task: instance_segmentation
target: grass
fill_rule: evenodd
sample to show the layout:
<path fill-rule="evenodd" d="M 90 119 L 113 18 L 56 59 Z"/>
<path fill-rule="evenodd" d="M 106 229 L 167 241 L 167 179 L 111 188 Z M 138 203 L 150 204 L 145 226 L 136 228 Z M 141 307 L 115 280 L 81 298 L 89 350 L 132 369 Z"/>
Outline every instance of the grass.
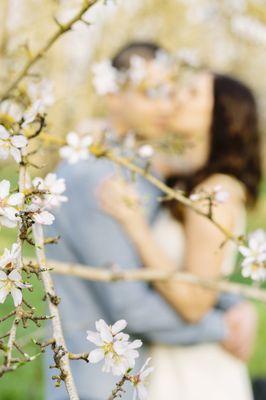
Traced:
<path fill-rule="evenodd" d="M 44 384 L 44 374 L 42 362 L 42 357 L 38 357 L 37 359 L 29 364 L 18 369 L 16 372 L 4 375 L 0 380 L 0 400 L 43 400 Z M 249 369 L 252 376 L 266 376 L 266 304 L 256 303 L 259 317 L 259 324 L 258 335 L 254 353 L 252 358 L 249 363 Z M 255 212 L 249 214 L 249 231 L 262 226 L 262 221 L 266 222 L 266 209 L 265 205 L 266 193 L 266 181 L 262 188 L 261 200 Z M 34 282 L 35 291 L 25 298 L 36 306 L 40 314 L 45 308 L 41 299 L 43 295 L 40 283 L 35 281 Z M 15 241 L 15 230 L 7 229 L 1 229 L 0 234 L 0 253 L 2 253 L 3 249 L 10 246 Z M 15 186 L 14 170 L 6 167 L 1 172 L 0 179 L 10 179 Z M 12 309 L 12 302 L 10 298 L 6 303 L 0 306 L 0 318 Z M 39 350 L 33 343 L 29 343 L 26 350 L 31 355 L 36 354 Z M 36 330 L 36 326 L 30 325 L 26 332 L 21 327 L 19 331 L 20 336 L 29 334 Z M 245 282 L 238 272 L 231 278 L 235 281 Z M 0 324 L 0 337 L 7 329 L 8 323 Z M 25 251 L 27 256 L 32 255 L 32 249 L 27 246 Z"/>

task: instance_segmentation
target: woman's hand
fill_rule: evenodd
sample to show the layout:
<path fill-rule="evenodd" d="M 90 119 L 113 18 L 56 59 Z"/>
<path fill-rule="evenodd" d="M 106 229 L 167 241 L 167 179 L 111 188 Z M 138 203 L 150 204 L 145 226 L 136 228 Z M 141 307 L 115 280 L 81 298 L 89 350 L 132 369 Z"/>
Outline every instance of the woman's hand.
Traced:
<path fill-rule="evenodd" d="M 100 185 L 97 191 L 97 196 L 99 200 L 101 208 L 108 214 L 111 216 L 124 226 L 130 226 L 135 225 L 136 221 L 144 218 L 143 210 L 142 209 L 139 198 L 132 184 L 129 183 L 120 177 L 115 175 L 111 177 L 104 180 Z"/>
<path fill-rule="evenodd" d="M 245 362 L 247 362 L 252 354 L 257 332 L 258 317 L 257 312 L 254 306 L 248 302 L 244 301 L 236 305 L 229 310 L 224 314 L 224 320 L 228 330 L 228 334 L 226 338 L 222 343 L 223 347 L 232 354 Z"/>

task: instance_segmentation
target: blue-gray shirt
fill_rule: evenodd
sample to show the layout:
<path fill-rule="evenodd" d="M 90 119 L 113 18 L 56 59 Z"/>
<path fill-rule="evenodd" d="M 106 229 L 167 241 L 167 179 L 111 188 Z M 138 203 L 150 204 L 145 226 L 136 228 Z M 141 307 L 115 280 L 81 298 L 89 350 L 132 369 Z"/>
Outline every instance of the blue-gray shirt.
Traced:
<path fill-rule="evenodd" d="M 110 324 L 119 319 L 126 319 L 128 323 L 126 330 L 133 338 L 140 338 L 144 342 L 136 367 L 136 371 L 148 356 L 148 343 L 162 343 L 172 345 L 185 345 L 203 342 L 218 342 L 226 336 L 226 330 L 223 320 L 223 310 L 231 306 L 237 300 L 232 296 L 224 295 L 216 309 L 211 310 L 198 324 L 190 324 L 184 321 L 168 303 L 149 284 L 142 282 L 118 282 L 112 283 L 90 282 L 67 276 L 56 276 L 55 280 L 57 292 L 63 298 L 60 306 L 67 344 L 70 351 L 78 353 L 91 350 L 95 347 L 86 340 L 86 329 L 95 330 L 95 320 L 102 318 Z M 61 164 L 57 172 L 58 176 L 66 179 L 68 202 L 64 204 L 56 214 L 56 220 L 52 228 L 47 231 L 49 235 L 62 235 L 59 244 L 47 247 L 48 258 L 79 263 L 98 267 L 116 263 L 122 268 L 134 269 L 141 267 L 141 262 L 133 247 L 119 225 L 110 217 L 102 212 L 95 197 L 95 189 L 103 179 L 114 172 L 114 166 L 108 161 L 91 159 L 74 165 Z M 102 365 L 88 365 L 81 361 L 72 361 L 71 364 L 80 397 L 84 400 L 106 400 L 118 379 L 100 371 Z M 145 210 L 151 224 L 155 218 L 160 206 L 157 199 L 160 194 L 159 190 L 140 177 L 136 177 L 137 189 L 145 205 Z M 52 382 L 47 379 L 47 400 L 66 400 L 65 388 L 54 389 Z M 132 392 L 130 387 L 123 399 L 132 399 Z M 51 359 L 46 361 L 51 364 Z"/>

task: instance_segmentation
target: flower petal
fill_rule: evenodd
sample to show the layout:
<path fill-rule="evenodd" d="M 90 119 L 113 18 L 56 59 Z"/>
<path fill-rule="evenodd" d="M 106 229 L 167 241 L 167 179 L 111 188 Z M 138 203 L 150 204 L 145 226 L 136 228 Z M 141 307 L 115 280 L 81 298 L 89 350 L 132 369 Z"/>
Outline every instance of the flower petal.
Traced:
<path fill-rule="evenodd" d="M 5 272 L 1 270 L 0 271 L 0 281 L 5 281 L 7 278 L 7 276 Z"/>
<path fill-rule="evenodd" d="M 21 279 L 21 275 L 17 269 L 12 270 L 9 274 L 8 277 L 8 278 L 13 281 L 21 281 L 22 277 Z"/>
<path fill-rule="evenodd" d="M 4 139 L 2 140 L 8 139 L 10 135 L 7 129 L 2 125 L 0 125 L 0 139 Z"/>
<path fill-rule="evenodd" d="M 11 155 L 17 163 L 20 163 L 21 161 L 21 152 L 18 148 L 14 147 L 11 147 L 10 149 L 10 153 Z"/>
<path fill-rule="evenodd" d="M 97 363 L 102 360 L 104 359 L 104 351 L 101 349 L 96 349 L 94 350 L 89 353 L 89 357 L 88 358 L 89 362 L 93 363 Z"/>
<path fill-rule="evenodd" d="M 119 332 L 126 328 L 127 324 L 126 320 L 122 319 L 120 320 L 119 320 L 114 324 L 112 326 L 111 330 L 113 335 L 115 335 Z"/>
<path fill-rule="evenodd" d="M 99 333 L 91 331 L 88 330 L 87 333 L 87 340 L 88 340 L 98 346 L 102 346 L 104 344 L 103 341 L 102 341 Z"/>
<path fill-rule="evenodd" d="M 142 345 L 143 344 L 141 340 L 134 340 L 131 344 L 130 342 L 129 348 L 132 349 L 140 348 Z"/>
<path fill-rule="evenodd" d="M 16 147 L 17 148 L 21 148 L 25 147 L 28 143 L 28 142 L 27 138 L 23 135 L 14 135 L 13 137 L 12 135 L 11 141 L 12 145 Z"/>
<path fill-rule="evenodd" d="M 13 298 L 14 306 L 16 307 L 21 304 L 22 300 L 22 294 L 21 290 L 15 287 L 12 287 L 11 290 L 11 294 Z"/>
<path fill-rule="evenodd" d="M 9 291 L 5 285 L 4 287 L 0 288 L 0 303 L 4 303 L 8 294 L 9 294 Z"/>
<path fill-rule="evenodd" d="M 4 199 L 9 195 L 10 187 L 10 182 L 7 180 L 2 180 L 0 183 L 0 199 Z"/>
<path fill-rule="evenodd" d="M 44 225 L 51 225 L 53 222 L 55 218 L 52 214 L 47 211 L 41 211 L 41 212 L 34 214 L 33 218 L 35 222 Z"/>
<path fill-rule="evenodd" d="M 24 195 L 21 193 L 13 193 L 15 194 L 11 194 L 8 199 L 7 203 L 11 206 L 17 206 L 22 204 L 23 203 Z"/>

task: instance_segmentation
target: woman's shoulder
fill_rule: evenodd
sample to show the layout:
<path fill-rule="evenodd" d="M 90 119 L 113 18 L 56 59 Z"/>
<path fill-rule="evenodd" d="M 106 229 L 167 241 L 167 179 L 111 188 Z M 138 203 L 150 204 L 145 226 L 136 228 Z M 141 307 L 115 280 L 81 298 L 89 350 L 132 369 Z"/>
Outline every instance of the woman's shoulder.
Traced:
<path fill-rule="evenodd" d="M 244 184 L 234 177 L 230 175 L 220 173 L 216 173 L 209 176 L 200 183 L 195 189 L 195 191 L 202 190 L 210 192 L 216 189 L 227 192 L 229 196 L 228 201 L 232 203 L 233 202 L 240 204 L 244 204 L 246 200 L 246 190 Z"/>

